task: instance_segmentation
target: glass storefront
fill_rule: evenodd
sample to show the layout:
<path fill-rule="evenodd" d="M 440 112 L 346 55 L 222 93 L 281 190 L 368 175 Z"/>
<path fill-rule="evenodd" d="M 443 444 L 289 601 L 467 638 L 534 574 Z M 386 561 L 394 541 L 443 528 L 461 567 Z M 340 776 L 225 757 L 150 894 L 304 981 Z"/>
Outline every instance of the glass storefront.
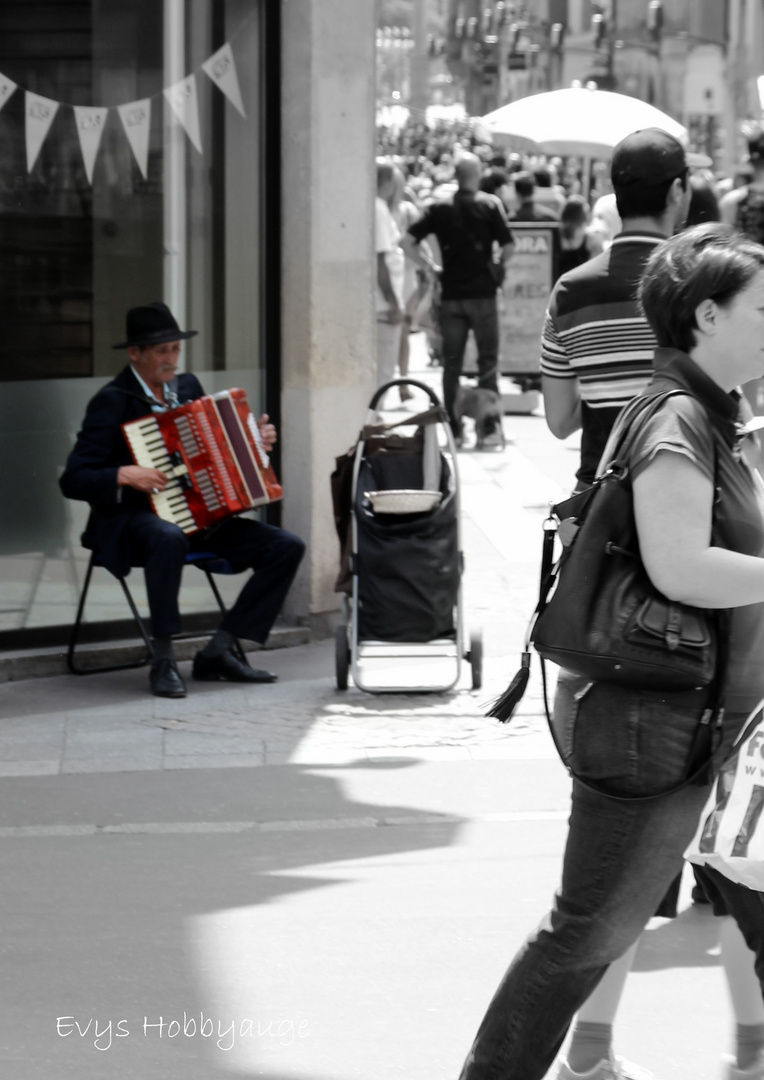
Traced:
<path fill-rule="evenodd" d="M 268 29 L 264 0 L 85 0 L 57 4 L 0 0 L 0 78 L 15 84 L 0 112 L 0 473 L 0 648 L 31 640 L 30 630 L 71 625 L 88 556 L 78 542 L 89 508 L 62 498 L 57 481 L 90 397 L 126 363 L 125 353 L 110 346 L 124 339 L 125 309 L 160 299 L 169 304 L 181 327 L 200 331 L 183 346 L 184 366 L 198 375 L 207 392 L 242 385 L 255 411 L 265 404 L 265 303 L 264 60 Z M 100 570 L 87 607 L 91 623 L 126 617 L 119 583 Z M 230 50 L 243 113 L 202 66 L 227 44 Z M 213 609 L 203 574 L 187 570 L 181 601 L 184 614 Z M 102 130 L 89 181 L 83 125 Z M 149 139 L 140 162 L 126 130 L 132 120 Z M 183 127 L 164 92 L 172 86 L 186 98 Z M 191 96 L 198 106 L 198 129 L 187 106 Z M 143 603 L 139 571 L 130 579 Z M 229 598 L 241 586 L 234 579 L 227 583 Z M 50 124 L 40 142 L 40 122 Z"/>

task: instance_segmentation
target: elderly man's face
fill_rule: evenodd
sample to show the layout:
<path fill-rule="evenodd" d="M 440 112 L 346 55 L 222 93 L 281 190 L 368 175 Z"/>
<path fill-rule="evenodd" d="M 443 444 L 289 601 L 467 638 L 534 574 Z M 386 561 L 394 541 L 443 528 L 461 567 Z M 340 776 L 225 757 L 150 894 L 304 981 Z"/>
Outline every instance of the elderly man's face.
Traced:
<path fill-rule="evenodd" d="M 175 377 L 177 365 L 179 361 L 181 349 L 180 341 L 174 341 L 150 346 L 134 347 L 128 348 L 128 355 L 135 370 L 148 384 L 168 383 Z"/>

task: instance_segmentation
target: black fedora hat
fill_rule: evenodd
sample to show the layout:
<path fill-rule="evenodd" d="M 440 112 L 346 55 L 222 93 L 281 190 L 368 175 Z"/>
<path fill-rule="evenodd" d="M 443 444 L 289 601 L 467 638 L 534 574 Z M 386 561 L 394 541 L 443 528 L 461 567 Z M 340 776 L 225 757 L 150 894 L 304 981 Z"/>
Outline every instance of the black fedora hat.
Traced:
<path fill-rule="evenodd" d="M 126 317 L 126 341 L 113 345 L 115 349 L 158 344 L 187 339 L 196 335 L 197 331 L 181 331 L 174 317 L 167 306 L 161 302 L 154 302 L 148 305 L 136 307 L 128 310 Z"/>

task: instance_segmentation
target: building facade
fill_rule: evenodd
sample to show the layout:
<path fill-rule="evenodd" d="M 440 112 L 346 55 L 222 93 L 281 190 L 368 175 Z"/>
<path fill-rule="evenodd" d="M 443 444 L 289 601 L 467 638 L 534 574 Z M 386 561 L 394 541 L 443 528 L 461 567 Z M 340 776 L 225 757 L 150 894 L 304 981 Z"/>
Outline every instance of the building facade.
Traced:
<path fill-rule="evenodd" d="M 693 148 L 711 155 L 718 169 L 730 173 L 741 156 L 740 121 L 763 113 L 756 80 L 764 74 L 764 1 L 760 0 L 529 0 L 518 4 L 496 0 L 449 0 L 448 56 L 453 76 L 462 82 L 469 115 L 481 115 L 528 94 L 569 86 L 575 81 L 636 96 L 669 113 L 688 128 Z"/>
<path fill-rule="evenodd" d="M 168 302 L 182 328 L 200 332 L 183 346 L 183 362 L 209 392 L 241 385 L 256 411 L 268 411 L 281 430 L 276 466 L 285 490 L 285 501 L 268 514 L 304 537 L 310 550 L 290 598 L 286 616 L 293 621 L 320 626 L 331 621 L 338 554 L 328 484 L 335 457 L 353 442 L 373 386 L 373 301 L 374 0 L 118 0 L 70 0 L 54 5 L 28 0 L 0 0 L 0 264 L 3 335 L 0 340 L 0 483 L 5 511 L 0 518 L 0 649 L 64 642 L 74 614 L 88 554 L 79 544 L 88 506 L 63 500 L 56 484 L 90 397 L 125 364 L 125 353 L 111 347 L 124 339 L 125 309 L 156 300 Z M 101 571 L 87 614 L 106 636 L 126 614 L 118 583 Z M 181 599 L 183 612 L 203 623 L 211 606 L 203 575 L 188 571 Z M 241 587 L 234 579 L 226 585 L 229 597 Z"/>

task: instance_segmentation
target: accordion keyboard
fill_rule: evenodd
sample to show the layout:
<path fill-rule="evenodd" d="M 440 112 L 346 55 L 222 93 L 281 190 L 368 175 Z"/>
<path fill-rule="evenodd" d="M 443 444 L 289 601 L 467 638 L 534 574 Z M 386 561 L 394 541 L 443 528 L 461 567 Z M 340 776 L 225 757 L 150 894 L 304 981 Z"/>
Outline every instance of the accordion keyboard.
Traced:
<path fill-rule="evenodd" d="M 164 473 L 169 479 L 164 491 L 151 493 L 149 497 L 154 510 L 160 518 L 175 524 L 185 533 L 194 533 L 198 528 L 184 494 L 190 483 L 186 466 L 167 450 L 156 418 L 152 415 L 139 422 L 125 426 L 125 433 L 136 464 L 148 468 L 154 468 Z"/>

